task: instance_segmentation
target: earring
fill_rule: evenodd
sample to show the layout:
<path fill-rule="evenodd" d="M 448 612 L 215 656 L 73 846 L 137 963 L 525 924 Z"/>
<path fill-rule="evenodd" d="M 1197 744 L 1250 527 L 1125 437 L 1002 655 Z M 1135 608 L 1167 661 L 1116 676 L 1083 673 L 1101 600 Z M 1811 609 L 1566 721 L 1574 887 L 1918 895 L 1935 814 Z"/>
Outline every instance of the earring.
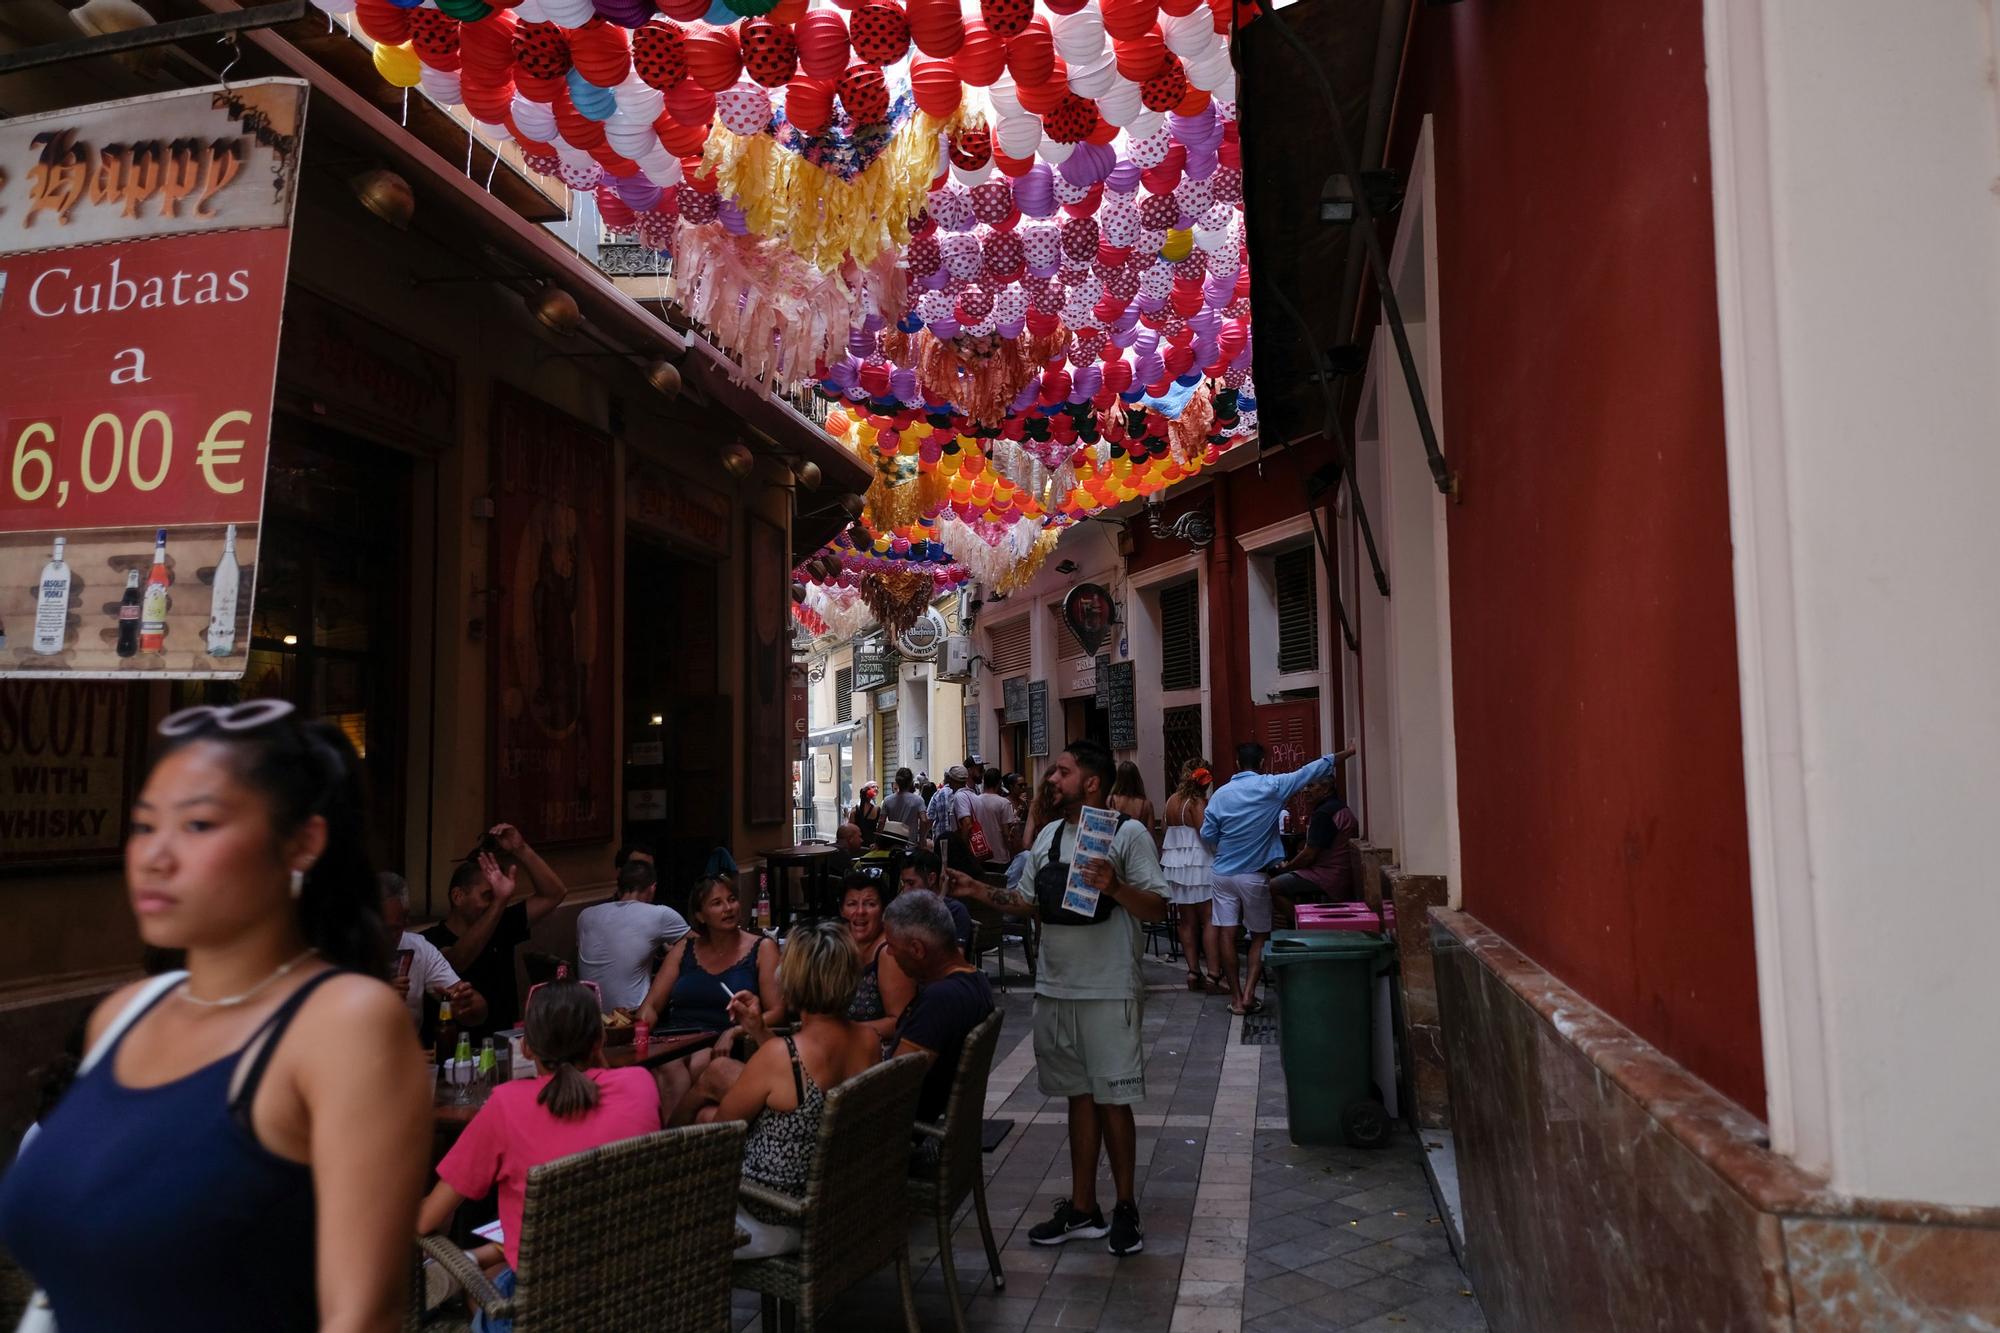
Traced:
<path fill-rule="evenodd" d="M 296 867 L 290 871 L 290 880 L 289 891 L 291 898 L 296 900 L 302 896 L 305 874 L 305 869 Z"/>

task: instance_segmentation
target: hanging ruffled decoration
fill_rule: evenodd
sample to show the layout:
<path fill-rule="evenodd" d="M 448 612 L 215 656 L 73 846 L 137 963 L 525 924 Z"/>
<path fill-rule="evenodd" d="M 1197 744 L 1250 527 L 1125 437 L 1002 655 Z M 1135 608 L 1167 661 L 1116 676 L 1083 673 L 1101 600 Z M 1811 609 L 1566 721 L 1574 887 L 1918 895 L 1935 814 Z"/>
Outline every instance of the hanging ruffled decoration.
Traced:
<path fill-rule="evenodd" d="M 891 252 L 882 253 L 871 268 L 848 264 L 824 273 L 799 258 L 781 241 L 733 235 L 716 224 L 695 225 L 683 220 L 676 234 L 674 276 L 677 297 L 689 315 L 741 355 L 744 368 L 755 377 L 790 383 L 812 374 L 816 365 L 844 352 L 852 328 L 902 303 L 904 279 Z"/>
<path fill-rule="evenodd" d="M 920 111 L 896 132 L 880 156 L 850 179 L 828 171 L 797 152 L 781 147 L 765 134 L 738 135 L 719 124 L 709 133 L 703 159 L 705 169 L 713 170 L 720 192 L 739 200 L 747 226 L 757 234 L 780 239 L 798 255 L 824 271 L 839 267 L 849 255 L 866 265 L 885 253 L 898 256 L 910 239 L 912 219 L 922 211 L 928 188 L 937 175 L 940 132 L 956 125 L 959 113 L 942 122 Z"/>
<path fill-rule="evenodd" d="M 859 580 L 858 593 L 883 629 L 892 636 L 901 633 L 923 616 L 936 594 L 934 577 L 926 572 L 868 573 Z"/>
<path fill-rule="evenodd" d="M 1026 587 L 1033 579 L 1049 555 L 1055 548 L 1060 536 L 1060 528 L 1044 528 L 1036 536 L 1028 554 L 1010 568 L 994 585 L 996 591 L 1002 595 L 1009 595 Z"/>
<path fill-rule="evenodd" d="M 995 334 L 976 339 L 964 335 L 948 341 L 936 338 L 928 331 L 919 331 L 911 341 L 909 362 L 915 366 L 920 387 L 929 401 L 954 405 L 969 421 L 995 427 L 1005 420 L 1009 407 L 1051 358 L 1061 353 L 1069 337 L 1060 327 L 1053 334 L 1037 335 L 1025 332 L 1011 339 Z"/>
<path fill-rule="evenodd" d="M 794 621 L 809 634 L 816 638 L 826 635 L 829 631 L 827 623 L 822 615 L 809 604 L 795 601 L 790 608 Z"/>
<path fill-rule="evenodd" d="M 813 585 L 808 590 L 806 607 L 817 615 L 826 628 L 825 633 L 839 639 L 849 639 L 866 629 L 871 622 L 873 613 L 854 587 Z"/>

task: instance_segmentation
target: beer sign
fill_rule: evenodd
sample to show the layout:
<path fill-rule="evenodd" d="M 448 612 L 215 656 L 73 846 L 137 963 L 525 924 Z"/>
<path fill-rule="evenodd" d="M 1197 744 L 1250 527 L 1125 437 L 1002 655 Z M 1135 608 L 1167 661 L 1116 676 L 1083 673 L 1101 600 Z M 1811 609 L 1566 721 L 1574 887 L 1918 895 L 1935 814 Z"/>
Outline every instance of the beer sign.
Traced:
<path fill-rule="evenodd" d="M 233 678 L 243 674 L 249 640 L 277 353 L 307 89 L 298 80 L 264 80 L 84 107 L 0 123 L 0 437 L 0 677 Z"/>

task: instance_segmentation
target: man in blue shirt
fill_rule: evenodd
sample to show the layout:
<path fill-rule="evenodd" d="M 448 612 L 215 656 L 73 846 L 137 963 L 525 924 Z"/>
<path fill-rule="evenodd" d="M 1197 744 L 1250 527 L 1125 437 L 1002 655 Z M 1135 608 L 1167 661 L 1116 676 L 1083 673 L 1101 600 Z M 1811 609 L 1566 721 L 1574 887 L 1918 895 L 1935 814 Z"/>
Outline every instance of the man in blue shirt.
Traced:
<path fill-rule="evenodd" d="M 1237 746 L 1237 773 L 1213 793 L 1208 804 L 1199 836 L 1213 850 L 1213 924 L 1220 929 L 1223 972 L 1234 996 L 1232 1014 L 1256 1013 L 1263 1006 L 1256 999 L 1264 947 L 1273 927 L 1267 867 L 1286 858 L 1278 827 L 1279 815 L 1287 803 L 1308 784 L 1321 780 L 1331 781 L 1337 764 L 1354 753 L 1351 748 L 1317 759 L 1287 774 L 1265 774 L 1266 751 L 1254 740 Z M 1249 963 L 1240 990 L 1236 932 L 1240 924 L 1250 933 Z"/>

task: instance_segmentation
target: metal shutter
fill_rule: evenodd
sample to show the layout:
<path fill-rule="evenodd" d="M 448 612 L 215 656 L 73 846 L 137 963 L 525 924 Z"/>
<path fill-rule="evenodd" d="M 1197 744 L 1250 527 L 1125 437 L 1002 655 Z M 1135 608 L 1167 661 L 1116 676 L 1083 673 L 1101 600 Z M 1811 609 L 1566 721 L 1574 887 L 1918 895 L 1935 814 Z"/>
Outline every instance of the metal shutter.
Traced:
<path fill-rule="evenodd" d="M 881 788 L 885 793 L 890 789 L 895 771 L 899 766 L 899 731 L 897 710 L 877 713 L 877 725 L 880 741 L 877 771 Z"/>
<path fill-rule="evenodd" d="M 1161 790 L 1169 794 L 1179 786 L 1183 766 L 1190 760 L 1201 757 L 1203 721 L 1201 708 L 1198 704 L 1165 709 L 1162 716 L 1162 730 L 1165 752 L 1165 780 Z"/>
<path fill-rule="evenodd" d="M 1025 615 L 991 626 L 988 631 L 987 668 L 997 676 L 1027 672 L 1031 665 L 1031 639 L 1029 621 Z"/>
<path fill-rule="evenodd" d="M 1315 562 L 1312 547 L 1300 547 L 1275 555 L 1273 563 L 1278 625 L 1277 667 L 1280 673 L 1315 671 L 1319 667 Z"/>
<path fill-rule="evenodd" d="M 853 670 L 850 666 L 839 668 L 835 674 L 835 720 L 839 723 L 851 723 L 853 716 Z"/>
<path fill-rule="evenodd" d="M 1198 582 L 1190 580 L 1162 589 L 1159 595 L 1162 657 L 1160 683 L 1163 690 L 1193 689 L 1200 687 L 1201 659 Z"/>

